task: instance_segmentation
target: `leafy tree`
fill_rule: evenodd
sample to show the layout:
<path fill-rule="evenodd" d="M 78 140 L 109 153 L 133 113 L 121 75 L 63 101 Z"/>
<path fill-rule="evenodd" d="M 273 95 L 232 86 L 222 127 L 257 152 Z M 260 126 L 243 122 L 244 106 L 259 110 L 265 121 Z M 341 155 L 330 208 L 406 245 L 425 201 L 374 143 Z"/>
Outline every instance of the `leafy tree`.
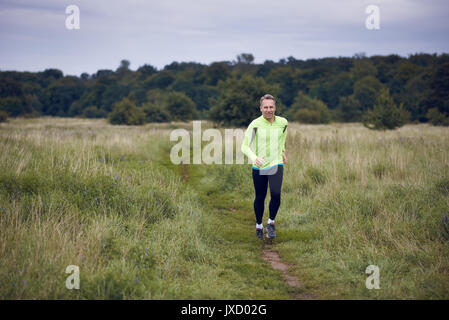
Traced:
<path fill-rule="evenodd" d="M 0 122 L 4 122 L 8 121 L 8 112 L 2 111 L 0 109 Z"/>
<path fill-rule="evenodd" d="M 431 124 L 437 126 L 449 126 L 449 116 L 441 112 L 439 112 L 438 108 L 430 108 L 427 113 L 426 116 Z"/>
<path fill-rule="evenodd" d="M 48 78 L 52 78 L 55 80 L 57 80 L 63 77 L 63 72 L 57 69 L 47 69 L 42 72 L 43 77 Z"/>
<path fill-rule="evenodd" d="M 23 103 L 19 97 L 7 97 L 5 98 L 0 98 L 0 111 L 6 112 L 10 117 L 15 117 L 19 116 L 24 115 L 30 112 Z"/>
<path fill-rule="evenodd" d="M 0 109 L 0 123 L 3 122 L 9 121 L 8 120 L 8 113 L 4 111 L 1 111 Z"/>
<path fill-rule="evenodd" d="M 120 101 L 114 104 L 112 111 L 109 115 L 109 123 L 114 124 L 121 125 L 119 124 L 130 125 L 142 125 L 145 121 L 145 114 L 142 109 L 138 107 L 127 98 L 125 98 Z"/>
<path fill-rule="evenodd" d="M 171 92 L 167 94 L 165 109 L 170 115 L 171 119 L 177 121 L 186 121 L 198 118 L 198 113 L 194 102 L 187 96 L 183 93 L 177 92 Z"/>
<path fill-rule="evenodd" d="M 274 61 L 270 60 L 266 60 L 262 65 L 259 65 L 257 70 L 255 74 L 256 77 L 266 77 L 271 71 L 273 69 L 276 67 L 276 63 Z"/>
<path fill-rule="evenodd" d="M 381 92 L 373 109 L 368 111 L 363 119 L 363 123 L 367 128 L 372 129 L 379 130 L 394 129 L 402 126 L 408 121 L 410 117 L 410 113 L 403 108 L 402 103 L 398 108 L 390 94 L 388 89 L 384 88 Z"/>
<path fill-rule="evenodd" d="M 313 124 L 317 124 L 321 123 L 321 115 L 319 111 L 315 110 L 303 109 L 298 109 L 294 114 L 292 118 L 294 120 L 303 123 Z"/>
<path fill-rule="evenodd" d="M 143 104 L 142 107 L 145 114 L 145 119 L 147 123 L 158 122 L 167 122 L 171 121 L 171 117 L 168 111 L 166 110 L 165 105 L 157 104 L 156 105 L 146 102 L 148 103 Z"/>
<path fill-rule="evenodd" d="M 409 96 L 409 92 L 405 90 L 405 86 L 409 80 L 417 75 L 422 72 L 423 68 L 409 62 L 409 61 L 405 60 L 400 63 L 397 67 L 393 74 L 392 73 L 388 82 L 388 86 L 390 90 L 390 93 L 396 102 L 404 102 L 405 97 Z"/>
<path fill-rule="evenodd" d="M 347 97 L 341 97 L 339 103 L 337 110 L 338 118 L 343 121 L 346 122 L 357 122 L 361 120 L 362 119 L 362 115 L 360 103 L 354 95 L 351 95 Z"/>
<path fill-rule="evenodd" d="M 353 63 L 353 67 L 350 70 L 350 72 L 353 76 L 355 80 L 358 80 L 368 76 L 375 77 L 377 73 L 377 69 L 369 59 L 365 58 L 362 59 L 358 58 L 360 59 L 355 59 Z"/>
<path fill-rule="evenodd" d="M 440 113 L 449 114 L 449 62 L 440 65 L 433 71 L 430 80 L 430 89 L 427 96 L 425 104 L 429 109 L 436 107 Z"/>
<path fill-rule="evenodd" d="M 421 72 L 423 70 L 420 67 L 407 61 L 400 64 L 397 69 L 394 78 L 400 85 L 402 87 L 412 78 Z"/>
<path fill-rule="evenodd" d="M 93 79 L 101 79 L 108 78 L 114 75 L 114 72 L 112 70 L 108 69 L 101 69 L 97 71 L 96 74 L 92 75 Z"/>
<path fill-rule="evenodd" d="M 152 89 L 147 91 L 147 101 L 151 103 L 152 104 L 165 104 L 166 98 L 167 96 L 167 92 L 163 90 L 159 89 Z"/>
<path fill-rule="evenodd" d="M 4 78 L 0 83 L 0 97 L 4 97 L 2 98 L 13 96 L 21 96 L 23 93 L 22 87 L 22 83 L 21 82 L 11 78 Z"/>
<path fill-rule="evenodd" d="M 100 108 L 105 110 L 109 113 L 112 109 L 112 105 L 116 102 L 120 101 L 124 98 L 129 96 L 131 92 L 131 86 L 128 84 L 120 84 L 114 81 L 114 82 L 107 86 L 100 96 L 100 105 L 99 103 Z M 136 101 L 133 102 L 136 103 Z"/>
<path fill-rule="evenodd" d="M 427 97 L 431 96 L 430 82 L 431 72 L 428 70 L 426 70 L 414 77 L 408 80 L 403 89 L 401 94 L 396 101 L 403 102 L 404 106 L 411 114 L 411 120 L 414 121 L 426 122 L 427 120 L 426 114 L 428 109 L 426 102 Z"/>
<path fill-rule="evenodd" d="M 37 116 L 39 115 L 41 110 L 42 110 L 42 104 L 37 96 L 33 94 L 32 95 L 28 94 L 26 94 L 22 97 L 23 103 L 23 114 L 25 114 L 28 116 Z"/>
<path fill-rule="evenodd" d="M 206 109 L 209 109 L 209 104 L 208 99 L 211 97 L 215 97 L 219 94 L 215 86 L 211 86 L 198 84 L 193 83 L 191 80 L 182 79 L 178 79 L 169 87 L 172 89 L 186 94 L 190 98 L 191 98 L 197 107 L 199 111 Z"/>
<path fill-rule="evenodd" d="M 408 59 L 410 62 L 411 63 L 419 66 L 426 67 L 432 64 L 436 57 L 436 54 L 430 55 L 432 54 L 416 53 L 418 54 L 414 54 L 410 55 Z"/>
<path fill-rule="evenodd" d="M 221 83 L 234 78 L 236 82 L 244 77 L 263 77 L 270 88 L 277 88 L 276 96 L 288 109 L 292 106 L 298 91 L 321 100 L 341 121 L 361 121 L 361 114 L 372 109 L 382 88 L 387 87 L 396 105 L 403 103 L 404 108 L 411 112 L 411 120 L 425 122 L 435 118 L 435 113 L 430 111 L 431 118 L 427 117 L 428 110 L 437 107 L 439 114 L 449 115 L 449 54 L 420 54 L 412 55 L 407 58 L 396 55 L 367 57 L 363 54 L 358 54 L 353 57 L 340 57 L 300 60 L 290 56 L 277 62 L 268 60 L 261 64 L 254 64 L 254 55 L 247 53 L 238 56 L 235 62 L 223 61 L 213 62 L 209 65 L 190 62 L 173 62 L 160 71 L 149 65 L 141 66 L 136 72 L 129 69 L 130 64 L 128 60 L 122 60 L 116 71 L 105 69 L 99 70 L 91 75 L 83 72 L 80 77 L 66 77 L 59 69 L 47 69 L 41 72 L 0 71 L 0 99 L 13 98 L 2 102 L 4 108 L 10 111 L 10 116 L 19 115 L 34 115 L 83 116 L 85 109 L 95 105 L 100 113 L 111 113 L 113 105 L 133 93 L 135 97 L 135 105 L 141 105 L 150 101 L 147 95 L 148 90 L 158 88 L 168 92 L 175 91 L 182 92 L 194 102 L 201 118 L 208 116 L 212 102 L 226 96 L 229 100 L 230 94 Z M 239 87 L 232 96 L 234 105 L 246 105 L 244 94 L 238 93 Z M 229 114 L 218 115 L 221 111 L 214 110 L 211 114 L 224 123 L 230 123 L 233 116 Z M 302 118 L 315 119 L 315 112 L 301 111 Z M 93 115 L 93 109 L 88 109 L 85 114 Z M 269 89 L 259 94 L 268 92 L 275 94 L 273 90 Z M 298 110 L 294 110 L 290 116 L 294 117 Z M 278 101 L 278 113 L 282 104 Z M 161 109 L 161 120 L 165 118 Z M 256 107 L 255 114 L 259 113 Z M 241 114 L 240 110 L 235 114 Z"/>
<path fill-rule="evenodd" d="M 71 76 L 66 76 L 68 77 L 61 78 L 51 83 L 46 89 L 44 94 L 43 109 L 43 113 L 54 116 L 67 116 L 70 107 L 72 103 L 80 98 L 83 92 L 83 83 L 79 78 Z"/>
<path fill-rule="evenodd" d="M 127 71 L 129 70 L 130 62 L 131 61 L 127 60 L 123 59 L 123 61 L 122 59 L 120 65 L 117 70 L 118 71 L 122 71 L 120 70 Z"/>
<path fill-rule="evenodd" d="M 165 89 L 175 81 L 175 78 L 170 71 L 163 70 L 153 75 L 146 81 L 145 80 L 144 87 L 147 89 L 155 89 L 153 88 Z"/>
<path fill-rule="evenodd" d="M 376 101 L 379 94 L 381 90 L 384 86 L 381 82 L 372 76 L 369 75 L 356 81 L 353 88 L 354 94 L 357 99 L 360 103 L 362 111 L 368 110 L 373 108 L 373 106 Z"/>
<path fill-rule="evenodd" d="M 158 122 L 167 122 L 172 120 L 171 116 L 167 109 L 167 93 L 160 89 L 152 89 L 147 92 L 147 102 L 142 105 L 142 108 L 145 114 L 145 118 L 147 123 Z"/>
<path fill-rule="evenodd" d="M 205 69 L 204 73 L 206 78 L 206 84 L 213 86 L 216 86 L 219 80 L 224 80 L 228 77 L 230 73 L 229 68 L 226 63 L 222 62 L 214 62 L 216 63 L 212 63 L 209 67 Z"/>
<path fill-rule="evenodd" d="M 72 103 L 69 109 L 68 114 L 69 117 L 73 117 L 81 115 L 83 112 L 83 105 L 81 101 L 82 100 L 77 100 Z"/>
<path fill-rule="evenodd" d="M 254 119 L 260 115 L 260 99 L 264 94 L 269 93 L 276 97 L 279 90 L 278 85 L 269 85 L 261 78 L 255 78 L 249 75 L 244 75 L 239 79 L 235 78 L 230 78 L 225 81 L 219 81 L 218 85 L 219 95 L 218 97 L 210 99 L 211 108 L 208 114 L 210 119 L 215 122 L 224 125 L 242 127 L 246 126 Z M 277 111 L 278 115 L 282 110 L 282 104 L 276 101 Z"/>
<path fill-rule="evenodd" d="M 252 54 L 248 53 L 242 53 L 236 57 L 237 61 L 234 60 L 231 64 L 232 66 L 233 64 L 232 69 L 234 73 L 237 77 L 239 77 L 244 74 L 252 74 L 257 70 L 257 66 L 253 63 L 254 61 L 254 57 Z"/>
<path fill-rule="evenodd" d="M 132 72 L 129 68 L 130 64 L 131 64 L 129 60 L 123 59 L 122 61 L 121 59 L 120 65 L 116 70 L 115 72 L 118 78 L 119 79 L 123 79 L 130 76 L 133 77 L 133 73 Z"/>
<path fill-rule="evenodd" d="M 163 70 L 169 70 L 177 73 L 181 72 L 181 73 L 188 70 L 196 70 L 204 68 L 204 65 L 198 63 L 192 62 L 182 62 L 180 63 L 176 61 L 175 61 L 170 64 L 165 66 Z"/>
<path fill-rule="evenodd" d="M 209 99 L 218 97 L 219 93 L 217 88 L 215 87 L 202 85 L 198 85 L 192 93 L 186 94 L 193 100 L 196 105 L 198 110 L 201 111 L 205 111 L 210 109 L 210 106 Z"/>
<path fill-rule="evenodd" d="M 40 85 L 44 88 L 46 87 L 53 82 L 62 78 L 63 78 L 63 72 L 57 69 L 47 69 L 42 72 L 38 72 Z"/>
<path fill-rule="evenodd" d="M 83 115 L 87 118 L 105 118 L 107 117 L 107 113 L 103 110 L 99 109 L 95 106 L 90 106 L 86 108 L 85 108 L 83 112 Z"/>
<path fill-rule="evenodd" d="M 139 79 L 141 80 L 150 76 L 158 72 L 157 71 L 153 66 L 146 64 L 144 64 L 144 65 L 138 68 L 137 71 L 140 74 Z"/>
<path fill-rule="evenodd" d="M 242 64 L 249 64 L 253 63 L 254 59 L 254 56 L 252 54 L 248 53 L 243 53 L 237 56 L 237 63 Z"/>
<path fill-rule="evenodd" d="M 296 121 L 307 123 L 329 123 L 331 119 L 331 115 L 330 111 L 324 102 L 316 98 L 313 98 L 299 91 L 288 113 L 289 118 Z"/>
<path fill-rule="evenodd" d="M 280 66 L 272 70 L 266 79 L 268 83 L 276 84 L 279 85 L 280 90 L 279 95 L 279 99 L 287 106 L 291 106 L 295 97 L 297 93 L 298 89 L 305 89 L 302 81 L 300 71 L 298 70 L 294 70 L 288 66 Z"/>
<path fill-rule="evenodd" d="M 340 97 L 348 96 L 353 93 L 353 87 L 354 81 L 349 72 L 342 72 L 337 75 L 321 81 L 314 85 L 310 87 L 309 95 L 323 101 L 330 109 L 334 109 L 338 106 Z"/>

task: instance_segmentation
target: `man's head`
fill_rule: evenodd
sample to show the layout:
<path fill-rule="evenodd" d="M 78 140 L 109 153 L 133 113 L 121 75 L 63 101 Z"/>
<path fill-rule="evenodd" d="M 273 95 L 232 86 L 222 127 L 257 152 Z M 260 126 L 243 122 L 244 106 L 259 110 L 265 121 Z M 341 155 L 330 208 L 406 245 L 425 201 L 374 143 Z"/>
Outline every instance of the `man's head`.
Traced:
<path fill-rule="evenodd" d="M 276 109 L 275 100 L 273 96 L 269 94 L 266 94 L 260 98 L 260 111 L 261 111 L 264 118 L 270 121 L 273 117 L 275 113 Z"/>

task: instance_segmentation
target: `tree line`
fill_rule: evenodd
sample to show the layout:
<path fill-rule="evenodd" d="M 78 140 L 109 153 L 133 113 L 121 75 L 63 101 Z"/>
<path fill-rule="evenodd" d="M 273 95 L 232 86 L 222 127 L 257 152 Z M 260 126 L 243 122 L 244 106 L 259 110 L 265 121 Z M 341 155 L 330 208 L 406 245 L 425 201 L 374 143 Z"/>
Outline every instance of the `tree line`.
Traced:
<path fill-rule="evenodd" d="M 259 115 L 258 100 L 264 93 L 270 93 L 277 97 L 278 113 L 284 115 L 290 120 L 306 123 L 353 122 L 362 122 L 369 128 L 391 129 L 408 122 L 429 122 L 435 125 L 449 125 L 449 54 L 415 54 L 404 57 L 397 55 L 367 57 L 362 53 L 349 57 L 341 57 L 301 60 L 290 57 L 276 62 L 269 60 L 256 65 L 253 54 L 242 53 L 232 61 L 222 61 L 205 64 L 189 62 L 173 62 L 160 70 L 148 64 L 141 66 L 135 71 L 130 70 L 129 60 L 122 60 L 116 70 L 102 69 L 93 74 L 82 73 L 79 77 L 67 75 L 57 69 L 47 69 L 41 72 L 0 71 L 0 122 L 10 117 L 26 116 L 31 117 L 44 115 L 66 117 L 106 118 L 113 124 L 141 124 L 151 122 L 180 121 L 195 119 L 209 119 L 218 124 L 236 126 L 246 126 L 255 117 Z"/>

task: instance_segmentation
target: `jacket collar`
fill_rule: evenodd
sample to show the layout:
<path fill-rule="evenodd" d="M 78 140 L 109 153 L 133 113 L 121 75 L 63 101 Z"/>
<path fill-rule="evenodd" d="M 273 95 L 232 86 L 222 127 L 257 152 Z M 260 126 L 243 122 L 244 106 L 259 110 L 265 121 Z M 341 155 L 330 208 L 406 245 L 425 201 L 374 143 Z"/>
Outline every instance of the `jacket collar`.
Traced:
<path fill-rule="evenodd" d="M 264 121 L 269 124 L 272 124 L 276 122 L 276 117 L 274 114 L 273 117 L 274 118 L 273 122 L 270 123 L 262 114 L 261 116 L 263 120 Z"/>

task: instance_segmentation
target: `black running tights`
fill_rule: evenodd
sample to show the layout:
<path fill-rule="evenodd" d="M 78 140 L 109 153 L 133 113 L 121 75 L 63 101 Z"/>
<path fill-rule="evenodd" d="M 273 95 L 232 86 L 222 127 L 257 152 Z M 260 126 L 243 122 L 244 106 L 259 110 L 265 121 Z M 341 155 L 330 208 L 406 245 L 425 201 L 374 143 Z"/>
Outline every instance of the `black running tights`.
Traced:
<path fill-rule="evenodd" d="M 281 195 L 281 191 L 283 176 L 283 165 L 278 165 L 277 168 L 273 167 L 269 169 L 261 170 L 252 169 L 252 175 L 254 184 L 255 192 L 254 208 L 256 219 L 257 224 L 262 224 L 262 219 L 264 212 L 264 204 L 267 192 L 267 187 L 269 183 L 270 188 L 270 192 L 271 198 L 269 205 L 269 216 L 271 220 L 275 220 L 276 215 L 280 205 Z"/>

